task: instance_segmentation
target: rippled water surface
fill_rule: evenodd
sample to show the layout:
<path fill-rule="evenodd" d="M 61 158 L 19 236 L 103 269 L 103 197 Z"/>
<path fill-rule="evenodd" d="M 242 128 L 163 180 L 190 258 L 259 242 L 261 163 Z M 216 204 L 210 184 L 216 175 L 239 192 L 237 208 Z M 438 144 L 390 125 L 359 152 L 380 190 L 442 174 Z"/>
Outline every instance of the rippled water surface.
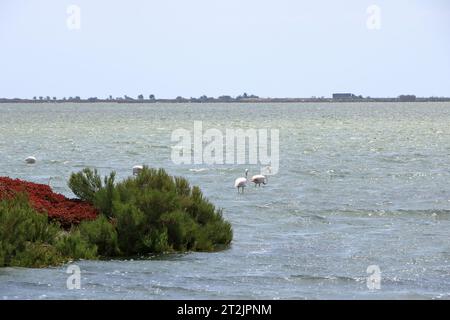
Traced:
<path fill-rule="evenodd" d="M 0 104 L 0 175 L 51 184 L 56 191 L 72 197 L 66 183 L 70 173 L 86 166 L 96 167 L 104 174 L 116 169 L 120 178 L 130 175 L 132 165 L 144 163 L 154 167 L 164 167 L 172 174 L 186 176 L 193 184 L 200 185 L 206 196 L 223 209 L 225 217 L 233 223 L 234 239 L 229 250 L 213 253 L 194 253 L 171 255 L 138 261 L 77 261 L 82 271 L 82 290 L 66 290 L 66 267 L 39 269 L 0 268 L 0 298 L 63 299 L 71 298 L 130 299 L 217 299 L 226 298 L 305 299 L 350 298 L 371 299 L 396 298 L 450 298 L 450 103 L 353 104 L 165 104 Z M 202 120 L 204 129 L 216 128 L 225 133 L 226 128 L 280 129 L 280 171 L 262 188 L 249 187 L 244 195 L 238 195 L 233 186 L 234 179 L 241 176 L 247 166 L 253 174 L 259 167 L 250 165 L 174 165 L 170 156 L 172 151 L 171 132 L 178 128 L 193 130 L 194 120 Z M 368 265 L 378 265 L 381 270 L 381 290 L 368 290 L 366 283 Z M 24 158 L 34 154 L 38 160 L 36 165 L 25 165 Z"/>

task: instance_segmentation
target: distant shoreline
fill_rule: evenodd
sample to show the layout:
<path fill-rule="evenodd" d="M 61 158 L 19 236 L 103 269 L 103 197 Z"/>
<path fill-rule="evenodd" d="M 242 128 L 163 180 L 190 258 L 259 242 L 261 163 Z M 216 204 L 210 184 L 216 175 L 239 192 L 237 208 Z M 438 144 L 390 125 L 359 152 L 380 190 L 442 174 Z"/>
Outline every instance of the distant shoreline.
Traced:
<path fill-rule="evenodd" d="M 417 97 L 411 96 L 400 96 L 395 98 L 391 97 L 379 98 L 363 97 L 339 98 L 289 98 L 233 98 L 229 97 L 223 98 L 214 98 L 210 97 L 192 98 L 160 99 L 134 99 L 129 97 L 125 98 L 114 98 L 104 99 L 94 98 L 82 99 L 78 97 L 74 98 L 69 98 L 59 99 L 46 97 L 41 99 L 4 98 L 0 98 L 0 103 L 34 103 L 38 104 L 47 103 L 128 103 L 126 104 L 134 103 L 138 104 L 147 103 L 318 103 L 361 102 L 450 102 L 450 97 Z"/>

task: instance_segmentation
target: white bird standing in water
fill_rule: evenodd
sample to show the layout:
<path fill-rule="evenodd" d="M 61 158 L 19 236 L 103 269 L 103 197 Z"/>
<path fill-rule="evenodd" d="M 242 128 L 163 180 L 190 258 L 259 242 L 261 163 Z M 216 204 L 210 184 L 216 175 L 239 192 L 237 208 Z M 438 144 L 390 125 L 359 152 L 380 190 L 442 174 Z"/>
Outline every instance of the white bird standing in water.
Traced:
<path fill-rule="evenodd" d="M 252 176 L 251 181 L 251 182 L 255 183 L 255 187 L 258 186 L 259 188 L 261 184 L 265 184 L 264 185 L 268 183 L 268 175 L 259 174 L 257 175 Z M 271 174 L 272 171 L 270 166 L 267 166 L 264 170 L 268 173 L 266 174 Z"/>
<path fill-rule="evenodd" d="M 246 169 L 245 172 L 245 177 L 241 177 L 236 179 L 235 182 L 234 186 L 237 188 L 239 194 L 240 190 L 241 189 L 242 189 L 242 193 L 244 193 L 244 188 L 246 187 L 247 183 L 248 169 Z"/>
<path fill-rule="evenodd" d="M 253 182 L 255 184 L 255 188 L 256 186 L 260 187 L 261 184 L 265 184 L 264 185 L 268 182 L 268 177 L 267 177 L 263 175 L 254 175 L 253 177 L 252 175 L 251 182 Z"/>

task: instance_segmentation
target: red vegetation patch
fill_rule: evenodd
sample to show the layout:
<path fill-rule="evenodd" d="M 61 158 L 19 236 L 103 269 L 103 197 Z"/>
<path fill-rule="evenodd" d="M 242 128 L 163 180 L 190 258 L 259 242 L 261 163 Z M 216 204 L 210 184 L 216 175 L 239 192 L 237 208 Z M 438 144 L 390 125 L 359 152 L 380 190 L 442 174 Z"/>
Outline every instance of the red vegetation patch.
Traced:
<path fill-rule="evenodd" d="M 31 205 L 39 212 L 47 214 L 50 220 L 58 221 L 63 228 L 68 228 L 72 225 L 78 224 L 84 220 L 94 220 L 99 212 L 90 204 L 77 199 L 69 199 L 62 195 L 57 193 L 54 193 L 48 185 L 33 183 L 17 179 L 13 179 L 6 177 L 0 177 L 0 200 L 9 197 L 13 197 L 18 193 L 23 193 L 27 194 Z"/>

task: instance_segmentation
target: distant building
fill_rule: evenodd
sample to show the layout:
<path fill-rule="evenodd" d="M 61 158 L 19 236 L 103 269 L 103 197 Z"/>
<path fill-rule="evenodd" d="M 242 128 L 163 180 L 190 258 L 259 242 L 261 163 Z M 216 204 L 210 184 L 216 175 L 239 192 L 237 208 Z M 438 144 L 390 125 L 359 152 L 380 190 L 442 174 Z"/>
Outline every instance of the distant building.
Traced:
<path fill-rule="evenodd" d="M 357 98 L 354 94 L 350 93 L 333 93 L 332 97 L 334 101 L 335 100 L 344 100 Z"/>
<path fill-rule="evenodd" d="M 416 96 L 414 95 L 400 95 L 398 98 L 400 102 L 412 102 L 416 101 Z"/>
<path fill-rule="evenodd" d="M 230 96 L 228 95 L 221 95 L 223 96 L 219 96 L 218 99 L 220 101 L 224 101 L 228 102 L 233 100 L 234 99 Z"/>

